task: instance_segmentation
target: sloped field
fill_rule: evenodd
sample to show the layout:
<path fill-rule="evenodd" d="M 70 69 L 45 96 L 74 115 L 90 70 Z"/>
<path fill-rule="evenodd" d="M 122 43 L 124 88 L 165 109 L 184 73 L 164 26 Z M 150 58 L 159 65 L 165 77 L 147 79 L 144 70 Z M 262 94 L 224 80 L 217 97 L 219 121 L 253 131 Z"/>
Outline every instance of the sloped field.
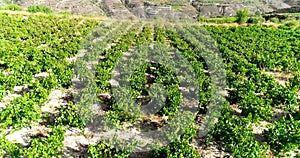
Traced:
<path fill-rule="evenodd" d="M 47 15 L 12 15 L 0 13 L 0 156 L 5 157 L 179 157 L 222 157 L 226 156 L 241 157 L 256 157 L 299 156 L 300 128 L 299 98 L 300 76 L 300 30 L 286 27 L 281 28 L 257 26 L 242 27 L 204 26 L 192 24 L 157 24 L 153 22 L 115 21 L 94 22 L 83 18 L 62 17 Z"/>

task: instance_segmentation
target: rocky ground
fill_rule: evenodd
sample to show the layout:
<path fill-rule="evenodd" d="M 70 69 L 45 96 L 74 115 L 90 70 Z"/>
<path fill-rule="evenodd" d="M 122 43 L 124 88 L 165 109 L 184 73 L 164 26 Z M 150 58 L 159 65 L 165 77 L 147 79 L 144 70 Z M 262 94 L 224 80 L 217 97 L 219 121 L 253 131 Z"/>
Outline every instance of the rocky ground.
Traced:
<path fill-rule="evenodd" d="M 104 15 L 119 19 L 132 19 L 136 18 L 141 19 L 145 19 L 162 18 L 174 20 L 183 19 L 195 19 L 199 15 L 206 17 L 230 16 L 235 15 L 236 11 L 243 8 L 248 10 L 253 14 L 258 11 L 263 13 L 272 11 L 278 7 L 283 6 L 287 6 L 287 4 L 281 2 L 277 2 L 275 6 L 272 4 L 268 4 L 262 0 L 263 1 L 247 2 L 229 2 L 226 0 L 221 1 L 218 3 L 207 3 L 206 1 L 186 0 L 185 1 L 181 0 L 10 0 L 11 2 L 19 4 L 22 8 L 26 9 L 28 6 L 41 4 L 47 6 L 56 11 L 68 11 L 74 14 L 81 14 Z"/>

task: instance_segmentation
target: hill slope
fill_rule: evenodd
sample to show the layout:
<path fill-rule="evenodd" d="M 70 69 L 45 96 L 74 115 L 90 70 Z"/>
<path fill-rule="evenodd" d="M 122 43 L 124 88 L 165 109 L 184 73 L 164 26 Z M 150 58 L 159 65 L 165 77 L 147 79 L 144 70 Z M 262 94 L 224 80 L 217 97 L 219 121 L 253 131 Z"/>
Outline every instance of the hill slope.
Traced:
<path fill-rule="evenodd" d="M 199 0 L 37 0 L 11 0 L 11 2 L 16 3 L 20 5 L 25 8 L 31 5 L 35 5 L 40 4 L 47 6 L 56 11 L 64 10 L 69 11 L 75 14 L 86 14 L 107 15 L 119 19 L 126 19 L 135 17 L 138 18 L 159 18 L 163 17 L 167 19 L 192 19 L 200 15 L 205 17 L 218 16 L 230 16 L 235 15 L 236 11 L 243 8 L 248 9 L 252 14 L 258 11 L 263 12 L 269 12 L 273 10 L 268 3 L 262 0 L 244 1 L 239 1 L 217 0 L 213 1 Z"/>

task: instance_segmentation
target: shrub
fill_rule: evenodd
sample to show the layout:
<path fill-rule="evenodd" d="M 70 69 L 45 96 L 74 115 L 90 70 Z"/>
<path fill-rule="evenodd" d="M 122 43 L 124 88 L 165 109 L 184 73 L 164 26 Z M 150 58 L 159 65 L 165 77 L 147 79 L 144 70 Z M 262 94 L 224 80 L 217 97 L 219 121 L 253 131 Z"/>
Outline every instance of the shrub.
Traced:
<path fill-rule="evenodd" d="M 294 115 L 295 117 L 294 119 L 292 115 L 289 115 L 285 116 L 278 121 L 274 122 L 274 124 L 264 131 L 263 136 L 265 137 L 265 141 L 271 146 L 271 148 L 275 149 L 277 155 L 281 151 L 287 152 L 300 147 L 299 143 L 300 139 L 299 135 L 300 133 L 300 123 L 297 117 L 299 117 L 296 112 Z"/>
<path fill-rule="evenodd" d="M 260 24 L 266 21 L 265 20 L 263 17 L 251 17 L 250 19 L 249 17 L 248 23 L 256 24 Z"/>
<path fill-rule="evenodd" d="M 248 21 L 249 17 L 249 15 L 250 15 L 248 10 L 244 9 L 240 9 L 242 10 L 238 10 L 236 14 L 237 22 L 241 24 L 244 23 L 246 23 Z"/>
<path fill-rule="evenodd" d="M 206 22 L 207 19 L 201 16 L 198 16 L 197 19 L 199 22 Z"/>
<path fill-rule="evenodd" d="M 161 148 L 157 149 L 150 154 L 152 154 L 151 157 L 156 158 L 163 158 L 161 157 L 168 158 L 177 158 L 181 157 L 192 158 L 199 158 L 201 157 L 199 153 L 197 151 L 195 147 L 191 146 L 188 142 L 184 141 L 180 141 L 176 140 L 175 141 L 170 143 L 168 146 Z"/>
<path fill-rule="evenodd" d="M 208 19 L 200 16 L 196 19 L 200 22 L 204 22 L 213 23 L 233 23 L 237 20 L 236 19 L 235 17 L 219 18 L 216 18 Z"/>
<path fill-rule="evenodd" d="M 8 10 L 17 11 L 21 11 L 22 9 L 19 5 L 15 4 L 10 4 L 8 5 L 7 5 L 3 7 L 0 8 L 0 10 Z"/>
<path fill-rule="evenodd" d="M 256 11 L 255 14 L 257 16 L 261 16 L 262 13 L 260 11 Z"/>
<path fill-rule="evenodd" d="M 292 78 L 289 79 L 289 84 L 290 82 L 291 87 L 300 88 L 300 73 L 295 73 Z"/>
<path fill-rule="evenodd" d="M 89 157 L 96 158 L 96 157 L 107 158 L 127 158 L 131 151 L 129 150 L 121 150 L 117 148 L 114 148 L 114 146 L 105 144 L 105 143 L 100 142 L 94 145 L 89 146 L 88 151 Z"/>
<path fill-rule="evenodd" d="M 287 22 L 283 25 L 290 27 L 299 27 L 299 22 L 297 21 L 289 21 Z"/>
<path fill-rule="evenodd" d="M 225 107 L 223 111 L 222 112 L 223 115 L 220 117 L 218 121 L 214 127 L 215 128 L 210 131 L 209 137 L 212 138 L 212 137 L 218 142 L 222 142 L 223 146 L 228 150 L 233 153 L 234 157 L 264 157 L 269 147 L 266 143 L 258 143 L 255 139 L 251 125 L 251 116 L 250 116 L 246 118 L 241 118 L 235 115 L 232 115 L 232 110 Z"/>
<path fill-rule="evenodd" d="M 60 11 L 59 13 L 63 15 L 70 16 L 68 15 L 72 15 L 72 13 L 68 11 Z"/>
<path fill-rule="evenodd" d="M 48 14 L 53 12 L 51 9 L 45 6 L 41 5 L 35 5 L 33 6 L 29 6 L 27 9 L 28 13 L 29 12 L 35 13 L 40 12 Z"/>
<path fill-rule="evenodd" d="M 281 21 L 277 18 L 271 18 L 270 21 L 274 23 L 279 23 Z"/>

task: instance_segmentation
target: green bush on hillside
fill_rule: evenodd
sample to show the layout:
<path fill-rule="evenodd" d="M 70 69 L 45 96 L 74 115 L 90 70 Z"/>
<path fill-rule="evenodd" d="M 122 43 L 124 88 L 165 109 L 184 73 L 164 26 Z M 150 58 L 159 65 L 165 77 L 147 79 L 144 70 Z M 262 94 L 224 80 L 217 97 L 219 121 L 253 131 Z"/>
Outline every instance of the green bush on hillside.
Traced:
<path fill-rule="evenodd" d="M 274 17 L 275 18 L 271 18 L 270 21 L 274 23 L 279 23 L 280 21 L 278 18 Z"/>
<path fill-rule="evenodd" d="M 45 6 L 41 5 L 36 5 L 32 6 L 29 6 L 27 9 L 28 12 L 35 13 L 40 12 L 48 14 L 53 13 L 53 11 L 49 8 Z"/>
<path fill-rule="evenodd" d="M 58 13 L 66 16 L 69 16 L 73 14 L 69 11 L 61 11 Z"/>
<path fill-rule="evenodd" d="M 241 24 L 244 23 L 246 23 L 248 21 L 249 17 L 250 14 L 248 10 L 244 9 L 239 9 L 241 10 L 238 10 L 236 14 L 237 22 Z"/>
<path fill-rule="evenodd" d="M 251 17 L 250 19 L 249 17 L 248 23 L 255 24 L 260 24 L 266 21 L 265 20 L 263 17 Z"/>
<path fill-rule="evenodd" d="M 200 22 L 215 23 L 221 23 L 219 24 L 224 23 L 233 23 L 237 20 L 236 17 L 232 17 L 220 18 L 205 18 L 200 16 L 196 19 Z"/>
<path fill-rule="evenodd" d="M 285 26 L 292 27 L 299 27 L 299 22 L 295 20 L 291 21 L 289 21 L 284 24 Z"/>
<path fill-rule="evenodd" d="M 15 4 L 10 4 L 3 7 L 0 7 L 0 10 L 5 10 L 18 11 L 22 11 L 22 9 L 19 5 Z"/>

